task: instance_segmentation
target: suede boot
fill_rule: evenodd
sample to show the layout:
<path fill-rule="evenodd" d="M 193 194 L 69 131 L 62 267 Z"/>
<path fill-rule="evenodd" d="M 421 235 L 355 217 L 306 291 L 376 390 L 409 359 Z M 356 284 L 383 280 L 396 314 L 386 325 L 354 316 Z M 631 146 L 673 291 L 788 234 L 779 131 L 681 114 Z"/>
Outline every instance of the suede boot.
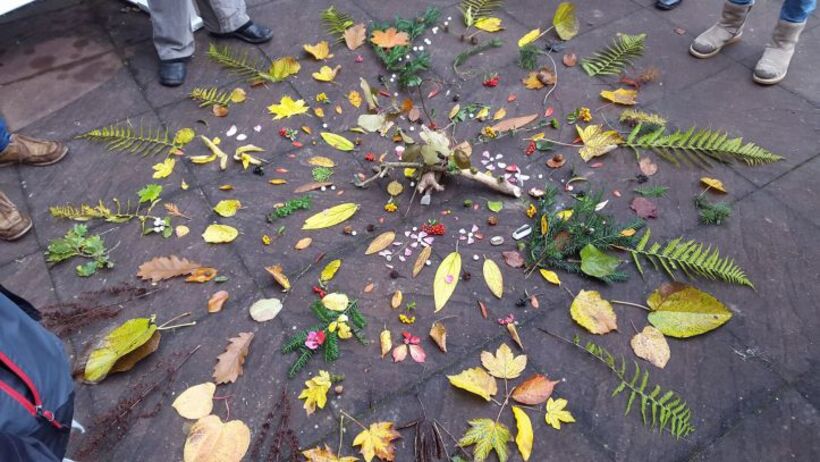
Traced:
<path fill-rule="evenodd" d="M 30 218 L 22 215 L 17 208 L 4 193 L 0 192 L 0 240 L 11 241 L 18 239 L 28 232 L 32 226 Z"/>
<path fill-rule="evenodd" d="M 776 84 L 783 80 L 786 76 L 790 62 L 800 35 L 806 23 L 794 23 L 782 20 L 779 20 L 775 28 L 771 41 L 767 45 L 761 58 L 754 69 L 753 78 L 755 82 L 766 85 Z"/>
<path fill-rule="evenodd" d="M 709 58 L 718 54 L 724 46 L 734 43 L 740 39 L 747 16 L 753 5 L 737 5 L 727 0 L 724 4 L 720 19 L 717 23 L 695 38 L 689 49 L 691 55 L 702 59 Z"/>
<path fill-rule="evenodd" d="M 37 139 L 18 134 L 13 134 L 8 145 L 0 154 L 0 166 L 6 166 L 16 164 L 23 164 L 37 166 L 44 166 L 54 164 L 63 158 L 69 150 L 65 144 L 58 142 Z"/>

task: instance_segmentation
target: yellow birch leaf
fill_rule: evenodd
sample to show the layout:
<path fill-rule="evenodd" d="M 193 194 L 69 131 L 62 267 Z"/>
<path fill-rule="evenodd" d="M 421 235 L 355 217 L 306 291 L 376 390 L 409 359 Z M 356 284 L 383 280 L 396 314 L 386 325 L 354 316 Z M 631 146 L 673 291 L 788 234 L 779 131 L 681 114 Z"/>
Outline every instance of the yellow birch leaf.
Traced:
<path fill-rule="evenodd" d="M 309 108 L 303 99 L 295 100 L 288 96 L 283 96 L 280 100 L 279 104 L 275 104 L 268 106 L 269 112 L 275 116 L 272 120 L 279 120 L 285 118 L 289 118 L 295 115 L 303 114 L 308 112 Z"/>
<path fill-rule="evenodd" d="M 238 462 L 245 456 L 250 444 L 250 429 L 242 421 L 234 420 L 223 423 L 217 415 L 209 415 L 198 420 L 191 428 L 184 445 L 183 462 Z"/>
<path fill-rule="evenodd" d="M 241 103 L 245 102 L 247 97 L 244 89 L 240 88 L 236 88 L 231 91 L 230 98 L 231 103 Z"/>
<path fill-rule="evenodd" d="M 178 396 L 172 404 L 181 417 L 193 420 L 197 420 L 210 414 L 213 408 L 213 397 L 217 386 L 211 382 L 205 383 L 189 387 Z"/>
<path fill-rule="evenodd" d="M 303 45 L 304 50 L 311 55 L 317 60 L 323 60 L 334 57 L 330 52 L 329 42 L 325 41 L 321 41 L 314 45 L 307 44 Z"/>
<path fill-rule="evenodd" d="M 503 30 L 502 23 L 502 19 L 495 17 L 483 17 L 474 22 L 474 26 L 478 29 L 488 32 L 497 32 Z"/>
<path fill-rule="evenodd" d="M 638 92 L 632 89 L 619 88 L 615 91 L 603 90 L 600 92 L 600 96 L 605 99 L 614 103 L 622 105 L 633 105 L 637 104 L 637 100 L 636 100 Z"/>
<path fill-rule="evenodd" d="M 312 73 L 312 76 L 315 80 L 323 82 L 331 82 L 335 79 L 337 74 L 341 67 L 340 65 L 335 66 L 337 67 L 332 68 L 328 66 L 322 66 L 318 72 Z"/>
<path fill-rule="evenodd" d="M 414 263 L 412 273 L 414 279 L 426 265 L 427 259 L 428 261 L 432 252 L 432 246 L 427 246 L 422 249 Z"/>
<path fill-rule="evenodd" d="M 237 229 L 228 225 L 214 224 L 210 224 L 203 233 L 202 236 L 205 242 L 210 243 L 229 243 L 236 239 L 239 233 Z"/>
<path fill-rule="evenodd" d="M 365 255 L 370 255 L 381 251 L 388 247 L 391 243 L 392 244 L 395 238 L 395 232 L 391 231 L 387 231 L 379 235 L 370 243 L 365 252 Z"/>
<path fill-rule="evenodd" d="M 540 269 L 539 271 L 543 278 L 552 284 L 560 286 L 561 282 L 557 274 L 553 271 L 548 270 L 544 269 Z"/>
<path fill-rule="evenodd" d="M 333 279 L 340 267 L 343 260 L 337 259 L 328 263 L 323 269 L 320 274 L 319 278 L 322 283 L 326 283 Z"/>
<path fill-rule="evenodd" d="M 484 106 L 476 115 L 475 118 L 480 121 L 484 121 L 489 115 L 489 107 Z"/>
<path fill-rule="evenodd" d="M 515 418 L 517 429 L 515 441 L 523 460 L 528 461 L 531 455 L 533 444 L 533 438 L 534 438 L 531 420 L 524 410 L 517 406 L 512 406 L 512 410 Z"/>
<path fill-rule="evenodd" d="M 401 437 L 399 433 L 393 429 L 393 422 L 377 422 L 370 425 L 368 429 L 361 431 L 355 438 L 352 444 L 354 446 L 361 446 L 360 451 L 366 462 L 371 462 L 375 456 L 384 461 L 391 461 L 395 460 L 395 448 L 392 441 Z"/>
<path fill-rule="evenodd" d="M 230 217 L 234 216 L 241 207 L 241 202 L 238 200 L 232 199 L 228 199 L 219 201 L 213 209 L 216 213 L 223 217 Z"/>
<path fill-rule="evenodd" d="M 435 306 L 435 312 L 440 311 L 448 301 L 455 289 L 461 274 L 461 255 L 457 252 L 452 252 L 442 261 L 437 270 L 434 279 L 433 287 Z"/>
<path fill-rule="evenodd" d="M 709 188 L 713 189 L 722 193 L 728 193 L 722 181 L 714 178 L 702 177 L 700 179 L 701 183 Z"/>
<path fill-rule="evenodd" d="M 175 166 L 176 160 L 173 158 L 167 158 L 162 162 L 155 164 L 152 168 L 154 171 L 152 178 L 156 179 L 160 179 L 168 177 L 173 171 Z"/>
<path fill-rule="evenodd" d="M 306 219 L 302 227 L 303 230 L 313 230 L 331 227 L 343 222 L 353 216 L 360 206 L 354 203 L 344 203 L 324 210 Z"/>
<path fill-rule="evenodd" d="M 580 156 L 584 161 L 588 161 L 593 158 L 603 155 L 617 148 L 623 141 L 620 135 L 614 130 L 604 130 L 601 125 L 589 125 L 583 128 L 576 125 L 576 130 L 584 145 L 579 151 Z"/>
<path fill-rule="evenodd" d="M 506 115 L 507 113 L 505 108 L 500 108 L 495 112 L 493 116 L 493 120 L 499 120 L 503 119 Z"/>
<path fill-rule="evenodd" d="M 348 307 L 349 303 L 349 298 L 346 294 L 334 292 L 325 295 L 321 300 L 322 305 L 329 310 L 338 312 L 342 312 Z"/>
<path fill-rule="evenodd" d="M 381 358 L 383 358 L 391 351 L 392 347 L 392 341 L 391 332 L 385 328 L 380 334 L 380 340 Z"/>
<path fill-rule="evenodd" d="M 543 236 L 549 233 L 549 225 L 548 216 L 546 213 L 542 215 L 540 222 L 540 227 L 541 235 Z"/>
<path fill-rule="evenodd" d="M 485 258 L 483 266 L 483 275 L 486 283 L 491 292 L 499 299 L 503 296 L 503 276 L 498 265 L 492 260 L 488 258 Z"/>
<path fill-rule="evenodd" d="M 331 146 L 341 151 L 349 152 L 353 150 L 355 146 L 353 142 L 342 136 L 334 133 L 328 132 L 322 132 L 321 136 L 326 143 Z"/>
<path fill-rule="evenodd" d="M 362 98 L 359 92 L 355 90 L 351 90 L 348 95 L 348 100 L 350 104 L 356 108 L 360 107 L 362 102 Z"/>
<path fill-rule="evenodd" d="M 403 300 L 403 294 L 400 290 L 396 290 L 391 298 L 391 308 L 396 309 L 400 307 Z"/>
<path fill-rule="evenodd" d="M 327 157 L 319 156 L 315 156 L 308 159 L 308 164 L 312 166 L 331 168 L 336 166 L 335 162 L 331 159 Z"/>
<path fill-rule="evenodd" d="M 301 67 L 298 61 L 292 57 L 283 57 L 272 62 L 268 73 L 273 77 L 274 82 L 279 82 L 290 76 L 298 73 Z"/>
<path fill-rule="evenodd" d="M 541 33 L 540 29 L 533 29 L 527 33 L 518 40 L 518 44 L 519 48 L 523 47 L 530 43 L 534 41 L 539 37 Z"/>
<path fill-rule="evenodd" d="M 502 343 L 496 351 L 495 355 L 484 350 L 481 354 L 481 360 L 482 364 L 494 377 L 501 378 L 511 379 L 519 377 L 526 367 L 527 361 L 527 356 L 523 355 L 515 356 L 510 348 L 506 343 Z"/>
<path fill-rule="evenodd" d="M 305 382 L 305 387 L 301 392 L 297 399 L 306 400 L 303 406 L 308 416 L 315 412 L 316 408 L 323 409 L 327 402 L 327 394 L 332 384 L 330 374 L 326 371 L 320 370 L 318 375 L 313 377 Z"/>
<path fill-rule="evenodd" d="M 451 385 L 482 397 L 489 402 L 498 391 L 497 386 L 496 379 L 481 368 L 475 367 L 463 371 L 456 375 L 448 376 L 447 377 Z"/>
<path fill-rule="evenodd" d="M 580 290 L 578 294 L 573 301 L 570 308 L 570 314 L 575 321 L 590 332 L 594 334 L 605 334 L 613 330 L 617 330 L 617 317 L 611 305 L 607 300 L 603 299 L 597 291 L 592 291 Z"/>

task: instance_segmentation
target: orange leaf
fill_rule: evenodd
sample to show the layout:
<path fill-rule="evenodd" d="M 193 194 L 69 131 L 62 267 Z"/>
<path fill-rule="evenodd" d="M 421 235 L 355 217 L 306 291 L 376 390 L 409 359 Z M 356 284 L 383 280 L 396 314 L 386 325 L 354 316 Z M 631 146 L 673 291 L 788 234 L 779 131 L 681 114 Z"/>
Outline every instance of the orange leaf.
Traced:
<path fill-rule="evenodd" d="M 545 375 L 539 374 L 534 374 L 525 380 L 519 385 L 515 387 L 511 396 L 513 400 L 523 404 L 532 405 L 539 405 L 547 401 L 558 381 L 550 381 Z"/>
<path fill-rule="evenodd" d="M 188 275 L 203 265 L 189 260 L 172 255 L 169 257 L 156 257 L 146 262 L 139 266 L 137 275 L 144 280 L 150 279 L 152 283 L 179 276 Z"/>
<path fill-rule="evenodd" d="M 202 283 L 207 282 L 211 280 L 216 276 L 218 272 L 215 268 L 205 267 L 195 269 L 190 276 L 185 279 L 186 282 L 193 282 Z"/>
<path fill-rule="evenodd" d="M 229 292 L 222 290 L 213 294 L 208 301 L 207 305 L 207 309 L 209 313 L 215 313 L 221 311 L 222 307 L 229 297 Z"/>
<path fill-rule="evenodd" d="M 402 46 L 409 45 L 409 37 L 407 33 L 403 32 L 398 32 L 396 28 L 392 27 L 382 31 L 380 30 L 374 31 L 371 37 L 371 42 L 382 48 L 392 48 L 396 46 Z"/>

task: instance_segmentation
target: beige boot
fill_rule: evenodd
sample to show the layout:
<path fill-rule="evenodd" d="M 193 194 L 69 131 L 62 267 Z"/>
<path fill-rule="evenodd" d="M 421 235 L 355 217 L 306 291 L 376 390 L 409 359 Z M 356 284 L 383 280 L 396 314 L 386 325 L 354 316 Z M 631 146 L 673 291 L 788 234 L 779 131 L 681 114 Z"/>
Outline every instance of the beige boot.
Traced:
<path fill-rule="evenodd" d="M 766 85 L 776 84 L 783 80 L 786 76 L 788 68 L 800 35 L 806 23 L 794 23 L 782 20 L 779 20 L 776 26 L 770 43 L 768 43 L 761 58 L 754 69 L 753 78 L 755 82 Z"/>
<path fill-rule="evenodd" d="M 740 38 L 743 31 L 742 29 L 752 5 L 737 5 L 732 3 L 727 0 L 724 4 L 720 19 L 717 23 L 695 38 L 689 49 L 691 55 L 703 59 L 712 57 L 718 54 L 724 46 L 737 42 Z"/>
<path fill-rule="evenodd" d="M 0 154 L 0 166 L 5 166 L 15 164 L 24 164 L 38 166 L 44 166 L 54 164 L 63 158 L 69 150 L 65 144 L 58 142 L 37 139 L 18 134 L 13 134 L 8 145 Z"/>
<path fill-rule="evenodd" d="M 31 229 L 32 225 L 30 218 L 23 216 L 15 206 L 4 193 L 0 192 L 0 240 L 12 241 L 20 238 Z"/>

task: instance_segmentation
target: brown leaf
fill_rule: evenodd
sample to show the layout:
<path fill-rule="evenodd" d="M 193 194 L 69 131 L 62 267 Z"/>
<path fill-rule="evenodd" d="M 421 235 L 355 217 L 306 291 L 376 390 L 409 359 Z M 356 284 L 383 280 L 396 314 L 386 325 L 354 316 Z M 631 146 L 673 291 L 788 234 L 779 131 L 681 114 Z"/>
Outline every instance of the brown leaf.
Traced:
<path fill-rule="evenodd" d="M 161 338 L 161 332 L 155 331 L 154 333 L 148 341 L 136 349 L 117 360 L 111 369 L 109 373 L 120 372 L 124 372 L 133 368 L 137 363 L 157 350 L 159 346 Z"/>
<path fill-rule="evenodd" d="M 172 203 L 163 203 L 164 207 L 168 213 L 170 215 L 190 220 L 191 218 L 181 212 L 176 204 Z"/>
<path fill-rule="evenodd" d="M 513 323 L 509 323 L 505 325 L 508 331 L 508 332 L 513 340 L 518 346 L 522 350 L 524 350 L 524 347 L 519 335 L 516 325 Z"/>
<path fill-rule="evenodd" d="M 546 67 L 541 67 L 537 72 L 536 76 L 539 81 L 545 86 L 550 85 L 554 85 L 557 81 L 557 77 L 554 71 Z"/>
<path fill-rule="evenodd" d="M 414 107 L 407 112 L 407 117 L 410 122 L 415 122 L 419 120 L 421 116 L 421 112 L 418 107 Z"/>
<path fill-rule="evenodd" d="M 307 248 L 311 245 L 312 241 L 312 238 L 308 237 L 307 237 L 300 239 L 293 247 L 297 250 L 303 250 Z"/>
<path fill-rule="evenodd" d="M 535 374 L 524 380 L 520 385 L 515 387 L 512 393 L 511 398 L 517 402 L 528 405 L 539 405 L 545 403 L 553 391 L 554 387 L 560 381 L 550 381 L 544 374 Z"/>
<path fill-rule="evenodd" d="M 429 334 L 432 339 L 443 352 L 447 353 L 446 341 L 447 331 L 445 326 L 441 321 L 437 321 L 432 324 Z"/>
<path fill-rule="evenodd" d="M 185 280 L 185 282 L 189 282 L 204 283 L 209 281 L 213 279 L 219 272 L 214 268 L 206 267 L 202 267 L 194 270 Z"/>
<path fill-rule="evenodd" d="M 661 331 L 652 326 L 646 326 L 641 333 L 636 334 L 631 340 L 630 343 L 636 356 L 646 360 L 652 364 L 659 368 L 664 368 L 670 358 L 670 349 L 665 337 Z"/>
<path fill-rule="evenodd" d="M 284 273 L 283 268 L 279 265 L 273 265 L 268 267 L 265 267 L 265 269 L 284 290 L 283 291 L 287 292 L 291 287 L 290 281 Z"/>
<path fill-rule="evenodd" d="M 483 318 L 486 319 L 488 318 L 488 310 L 486 306 L 483 302 L 479 300 L 478 303 L 481 313 Z"/>
<path fill-rule="evenodd" d="M 346 29 L 344 33 L 344 39 L 347 46 L 350 50 L 354 50 L 358 48 L 363 44 L 366 39 L 366 28 L 364 24 L 360 23 Z"/>
<path fill-rule="evenodd" d="M 214 116 L 219 117 L 224 117 L 228 115 L 229 111 L 227 107 L 218 104 L 214 104 L 212 107 L 212 112 Z"/>
<path fill-rule="evenodd" d="M 328 187 L 332 185 L 332 182 L 312 182 L 301 186 L 295 189 L 293 193 L 303 193 L 313 191 L 319 189 L 323 187 Z"/>
<path fill-rule="evenodd" d="M 565 53 L 563 56 L 562 60 L 563 64 L 567 67 L 573 67 L 576 65 L 577 61 L 577 57 L 575 53 Z"/>
<path fill-rule="evenodd" d="M 656 163 L 649 157 L 642 157 L 639 162 L 639 168 L 642 173 L 647 176 L 652 176 L 657 173 L 658 167 Z"/>
<path fill-rule="evenodd" d="M 208 301 L 207 305 L 207 309 L 209 313 L 215 313 L 221 311 L 222 307 L 229 297 L 229 293 L 225 290 L 221 290 L 213 294 Z"/>
<path fill-rule="evenodd" d="M 203 266 L 200 263 L 194 262 L 184 258 L 180 258 L 172 255 L 169 257 L 156 257 L 146 262 L 139 266 L 137 275 L 144 280 L 150 279 L 152 283 L 171 278 L 190 274 L 195 270 Z"/>
<path fill-rule="evenodd" d="M 502 121 L 492 126 L 492 130 L 499 133 L 523 127 L 535 120 L 540 116 L 536 113 L 530 115 L 511 118 Z"/>
<path fill-rule="evenodd" d="M 524 264 L 524 260 L 521 254 L 517 251 L 507 251 L 501 252 L 507 265 L 513 268 L 521 268 Z"/>
<path fill-rule="evenodd" d="M 225 351 L 217 357 L 217 363 L 213 372 L 213 377 L 216 384 L 231 383 L 235 382 L 239 376 L 243 374 L 243 366 L 246 357 L 249 351 L 249 346 L 255 334 L 248 332 L 240 332 L 238 336 L 230 339 Z"/>
<path fill-rule="evenodd" d="M 630 204 L 630 208 L 641 218 L 647 219 L 648 218 L 657 218 L 657 206 L 653 202 L 646 198 L 642 197 L 635 197 Z"/>
<path fill-rule="evenodd" d="M 372 282 L 370 282 L 364 287 L 363 292 L 367 294 L 367 293 L 371 293 L 374 289 L 375 288 L 375 284 Z"/>
<path fill-rule="evenodd" d="M 426 262 L 430 257 L 432 250 L 432 246 L 427 246 L 422 249 L 417 257 L 416 261 L 414 263 L 412 273 L 414 279 L 426 265 Z"/>

